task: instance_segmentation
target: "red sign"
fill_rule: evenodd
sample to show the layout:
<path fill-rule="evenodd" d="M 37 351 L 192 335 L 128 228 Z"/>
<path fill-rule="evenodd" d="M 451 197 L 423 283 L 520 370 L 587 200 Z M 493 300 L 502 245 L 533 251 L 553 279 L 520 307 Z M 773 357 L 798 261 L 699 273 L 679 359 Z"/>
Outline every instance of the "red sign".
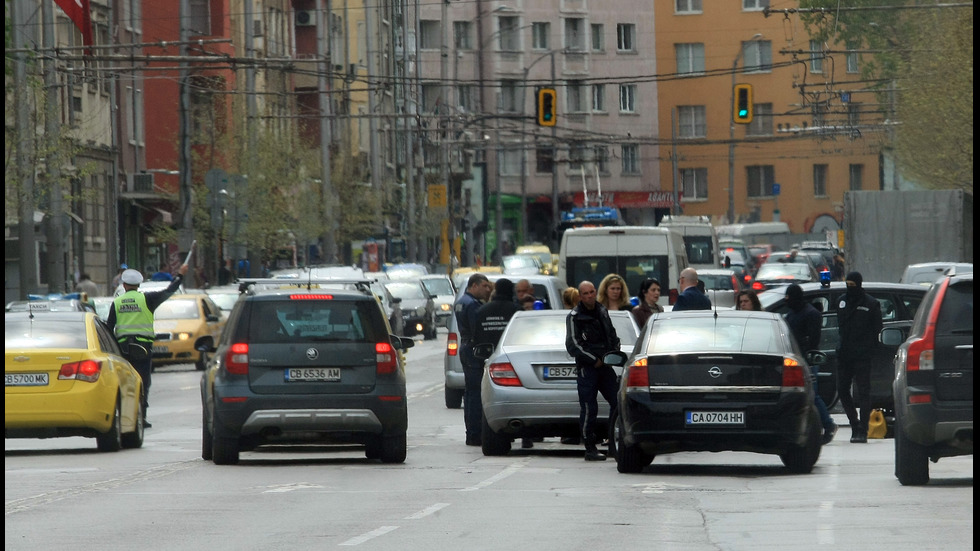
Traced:
<path fill-rule="evenodd" d="M 660 190 L 648 192 L 636 191 L 605 192 L 602 196 L 604 206 L 623 208 L 671 208 L 673 204 L 673 192 Z M 583 193 L 578 192 L 573 195 L 572 202 L 577 206 L 584 206 Z M 598 205 L 598 194 L 590 191 L 588 195 L 590 205 Z M 678 204 L 682 205 L 682 193 L 678 193 Z"/>

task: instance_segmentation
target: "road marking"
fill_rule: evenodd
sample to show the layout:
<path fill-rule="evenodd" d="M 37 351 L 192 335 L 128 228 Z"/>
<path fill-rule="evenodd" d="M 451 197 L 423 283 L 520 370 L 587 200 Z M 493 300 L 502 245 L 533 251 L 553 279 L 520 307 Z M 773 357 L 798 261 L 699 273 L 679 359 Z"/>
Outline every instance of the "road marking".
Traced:
<path fill-rule="evenodd" d="M 388 533 L 400 527 L 397 526 L 384 526 L 343 542 L 338 545 L 342 546 L 355 546 Z"/>
<path fill-rule="evenodd" d="M 514 474 L 520 470 L 525 465 L 521 464 L 513 464 L 499 473 L 471 487 L 459 489 L 459 491 L 475 491 L 489 486 Z"/>
<path fill-rule="evenodd" d="M 423 518 L 436 512 L 450 505 L 449 503 L 437 503 L 422 510 L 406 517 L 405 516 L 405 520 L 417 520 Z"/>
<path fill-rule="evenodd" d="M 434 394 L 443 388 L 444 383 L 440 382 L 432 385 L 419 391 L 411 393 L 407 395 L 407 399 L 414 400 L 420 398 L 426 397 Z"/>
<path fill-rule="evenodd" d="M 263 491 L 263 493 L 283 493 L 303 489 L 321 488 L 324 486 L 305 483 L 292 483 L 290 484 L 286 484 L 275 486 L 268 490 Z"/>

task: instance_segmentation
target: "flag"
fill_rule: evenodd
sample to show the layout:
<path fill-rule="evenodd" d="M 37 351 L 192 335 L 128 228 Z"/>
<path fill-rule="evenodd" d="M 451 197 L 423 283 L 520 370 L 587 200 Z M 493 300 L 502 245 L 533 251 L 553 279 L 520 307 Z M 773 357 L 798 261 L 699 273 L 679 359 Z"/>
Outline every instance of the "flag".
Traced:
<path fill-rule="evenodd" d="M 88 46 L 93 45 L 92 27 L 91 23 L 90 4 L 90 0 L 54 0 L 57 5 L 61 8 L 82 34 L 83 41 L 83 45 Z M 86 49 L 86 54 L 90 54 L 91 50 Z"/>

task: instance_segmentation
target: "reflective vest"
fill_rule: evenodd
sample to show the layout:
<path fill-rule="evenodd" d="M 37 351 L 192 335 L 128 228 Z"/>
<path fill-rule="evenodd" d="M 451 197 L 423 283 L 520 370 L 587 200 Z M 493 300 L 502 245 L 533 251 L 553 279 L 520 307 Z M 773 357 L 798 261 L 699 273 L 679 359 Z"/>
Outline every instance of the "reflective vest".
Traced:
<path fill-rule="evenodd" d="M 115 333 L 118 341 L 122 341 L 129 336 L 135 336 L 140 340 L 152 343 L 154 339 L 153 314 L 147 306 L 145 296 L 137 290 L 127 292 L 116 298 L 113 302 L 116 313 Z"/>

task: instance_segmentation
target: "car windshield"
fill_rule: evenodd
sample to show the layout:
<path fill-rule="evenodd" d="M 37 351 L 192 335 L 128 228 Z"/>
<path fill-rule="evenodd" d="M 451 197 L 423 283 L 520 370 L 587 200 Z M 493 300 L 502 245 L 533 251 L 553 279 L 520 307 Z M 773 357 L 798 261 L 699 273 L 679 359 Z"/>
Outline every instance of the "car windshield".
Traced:
<path fill-rule="evenodd" d="M 550 315 L 546 316 L 520 316 L 512 319 L 503 338 L 503 346 L 528 346 L 557 347 L 564 348 L 566 336 L 566 315 Z M 629 316 L 611 316 L 612 321 L 623 346 L 633 346 L 637 336 L 632 322 Z"/>
<path fill-rule="evenodd" d="M 401 298 L 402 300 L 423 299 L 428 298 L 425 297 L 421 286 L 415 282 L 389 282 L 384 285 L 394 297 Z"/>
<path fill-rule="evenodd" d="M 217 304 L 219 308 L 226 311 L 230 311 L 234 306 L 240 295 L 236 293 L 217 293 L 215 294 L 209 294 L 209 296 L 215 304 Z"/>
<path fill-rule="evenodd" d="M 757 280 L 772 279 L 802 279 L 809 280 L 811 277 L 809 264 L 805 263 L 780 263 L 767 263 L 760 267 L 755 279 Z"/>
<path fill-rule="evenodd" d="M 154 320 L 195 319 L 199 317 L 196 300 L 192 299 L 168 299 L 154 311 Z"/>
<path fill-rule="evenodd" d="M 448 278 L 433 278 L 429 279 L 423 279 L 422 282 L 426 289 L 430 294 L 441 295 L 454 295 L 454 293 L 451 282 Z"/>
<path fill-rule="evenodd" d="M 517 256 L 503 257 L 503 263 L 505 268 L 512 268 L 533 267 L 535 266 L 534 257 L 530 256 L 522 256 Z"/>
<path fill-rule="evenodd" d="M 713 321 L 700 316 L 696 317 L 651 318 L 652 326 L 646 354 L 673 354 L 708 351 L 713 352 L 752 353 L 781 353 L 783 349 L 781 342 L 779 325 L 775 320 L 769 319 L 735 318 L 724 318 Z"/>
<path fill-rule="evenodd" d="M 77 320 L 40 321 L 36 318 L 32 320 L 25 315 L 22 319 L 13 320 L 8 318 L 5 323 L 5 349 L 88 349 L 85 322 L 81 317 Z"/>

